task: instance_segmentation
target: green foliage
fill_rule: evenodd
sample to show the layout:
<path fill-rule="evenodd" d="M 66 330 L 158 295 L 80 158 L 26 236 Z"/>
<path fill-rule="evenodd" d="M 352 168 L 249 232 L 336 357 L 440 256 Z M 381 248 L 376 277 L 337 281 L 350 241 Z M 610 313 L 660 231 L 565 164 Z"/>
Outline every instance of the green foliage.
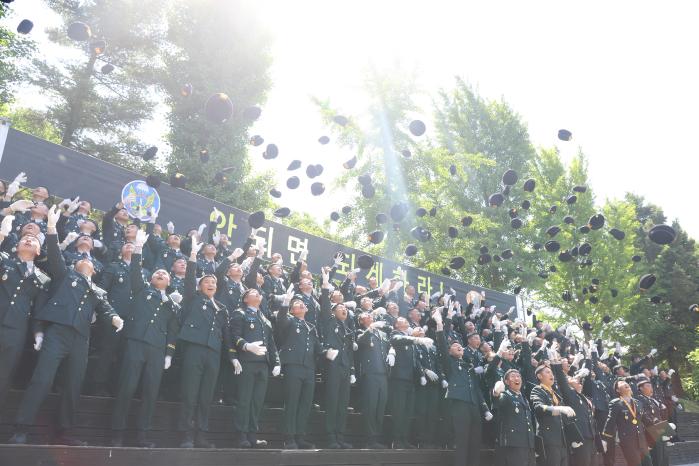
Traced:
<path fill-rule="evenodd" d="M 246 2 L 209 0 L 188 2 L 181 0 L 170 12 L 167 39 L 170 45 L 164 54 L 165 68 L 158 81 L 166 94 L 166 102 L 171 110 L 168 115 L 169 139 L 173 151 L 168 160 L 168 171 L 185 173 L 188 178 L 188 188 L 203 195 L 251 210 L 269 206 L 267 191 L 271 185 L 271 176 L 254 177 L 250 175 L 251 166 L 247 154 L 247 128 L 253 122 L 243 117 L 243 110 L 248 107 L 261 104 L 270 85 L 268 70 L 271 60 L 269 52 L 270 39 Z M 221 91 L 228 95 L 234 104 L 234 116 L 223 123 L 213 123 L 207 120 L 202 111 L 208 96 Z M 214 183 L 215 173 L 224 168 L 231 168 L 226 173 L 227 181 Z M 198 158 L 200 149 L 207 149 L 211 160 L 203 165 Z M 180 93 L 186 83 L 193 85 L 193 94 L 186 97 Z"/>
<path fill-rule="evenodd" d="M 34 45 L 31 40 L 18 34 L 11 30 L 4 27 L 0 26 L 0 103 L 7 103 L 13 101 L 13 91 L 15 86 L 22 80 L 23 76 L 20 63 L 22 59 L 26 59 L 30 57 L 34 51 Z M 0 19 L 8 15 L 12 9 L 5 3 L 0 3 Z"/>
<path fill-rule="evenodd" d="M 6 105 L 0 108 L 0 116 L 10 120 L 13 128 L 54 143 L 60 143 L 61 136 L 59 130 L 55 127 L 47 120 L 45 112 L 40 111 L 28 108 L 18 108 L 10 110 Z"/>
<path fill-rule="evenodd" d="M 48 98 L 47 120 L 61 133 L 61 144 L 131 169 L 142 170 L 148 166 L 139 157 L 149 144 L 141 141 L 133 132 L 153 114 L 155 79 L 160 69 L 159 54 L 163 45 L 164 29 L 163 17 L 165 0 L 142 2 L 131 0 L 95 0 L 87 3 L 74 0 L 46 0 L 47 5 L 62 18 L 63 22 L 59 27 L 48 31 L 50 40 L 65 47 L 65 53 L 58 57 L 35 60 L 28 80 Z M 79 20 L 89 23 L 94 40 L 103 39 L 107 44 L 104 54 L 97 54 L 89 44 L 72 41 L 66 34 L 67 25 Z M 101 73 L 101 68 L 107 62 L 116 67 L 110 74 Z"/>

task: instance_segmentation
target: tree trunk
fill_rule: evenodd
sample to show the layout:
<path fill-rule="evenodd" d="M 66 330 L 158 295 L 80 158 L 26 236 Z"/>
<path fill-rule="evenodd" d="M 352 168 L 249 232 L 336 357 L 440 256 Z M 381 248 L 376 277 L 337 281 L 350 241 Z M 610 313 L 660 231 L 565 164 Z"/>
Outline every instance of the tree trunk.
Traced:
<path fill-rule="evenodd" d="M 69 118 L 62 135 L 61 145 L 68 147 L 74 142 L 75 133 L 79 129 L 78 124 L 82 115 L 83 107 L 85 96 L 85 92 L 83 92 L 89 83 L 97 57 L 95 53 L 90 52 L 90 57 L 79 80 L 76 85 L 72 98 L 68 103 L 70 110 Z"/>

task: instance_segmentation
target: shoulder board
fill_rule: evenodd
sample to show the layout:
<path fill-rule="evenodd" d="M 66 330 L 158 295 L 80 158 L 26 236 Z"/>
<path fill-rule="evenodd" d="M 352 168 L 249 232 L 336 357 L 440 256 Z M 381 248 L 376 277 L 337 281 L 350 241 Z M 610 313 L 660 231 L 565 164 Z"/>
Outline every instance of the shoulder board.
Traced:
<path fill-rule="evenodd" d="M 47 285 L 51 282 L 51 278 L 37 267 L 34 268 L 34 273 L 41 284 L 42 285 Z"/>
<path fill-rule="evenodd" d="M 271 322 L 267 319 L 265 315 L 261 313 L 261 318 L 264 323 L 265 324 L 271 328 L 272 328 L 272 326 Z"/>

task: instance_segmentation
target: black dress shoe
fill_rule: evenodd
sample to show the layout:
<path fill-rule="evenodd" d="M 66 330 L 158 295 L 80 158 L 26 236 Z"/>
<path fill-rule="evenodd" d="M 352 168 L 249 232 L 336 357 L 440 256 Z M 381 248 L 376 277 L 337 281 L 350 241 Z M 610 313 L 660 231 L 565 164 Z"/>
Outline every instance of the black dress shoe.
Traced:
<path fill-rule="evenodd" d="M 191 432 L 187 432 L 184 436 L 183 440 L 180 445 L 180 448 L 190 448 L 188 449 L 194 448 L 194 437 L 192 433 Z"/>
<path fill-rule="evenodd" d="M 113 447 L 122 447 L 123 445 L 123 438 L 121 434 L 114 434 L 111 438 L 110 445 Z"/>
<path fill-rule="evenodd" d="M 145 433 L 139 433 L 137 438 L 137 442 L 136 445 L 140 448 L 155 448 L 155 443 L 150 441 L 146 439 Z"/>
<path fill-rule="evenodd" d="M 341 449 L 342 447 L 338 442 L 334 442 L 329 444 L 325 447 L 328 449 Z"/>
<path fill-rule="evenodd" d="M 197 433 L 196 440 L 195 438 L 194 446 L 197 448 L 204 448 L 208 449 L 215 448 L 215 445 L 211 442 L 207 440 L 205 435 L 202 433 Z"/>
<path fill-rule="evenodd" d="M 16 432 L 8 441 L 9 444 L 20 444 L 22 445 L 27 443 L 27 434 L 24 432 Z"/>
<path fill-rule="evenodd" d="M 53 440 L 53 444 L 57 445 L 76 446 L 87 446 L 87 442 L 65 435 L 62 435 L 57 437 Z"/>
<path fill-rule="evenodd" d="M 294 450 L 298 449 L 298 446 L 294 440 L 285 440 L 283 444 L 283 449 L 288 450 Z"/>
<path fill-rule="evenodd" d="M 252 448 L 252 446 L 250 442 L 246 439 L 242 439 L 238 444 L 238 446 L 236 447 L 243 449 L 248 449 Z"/>
<path fill-rule="evenodd" d="M 296 438 L 296 443 L 299 449 L 315 449 L 315 445 L 312 443 L 306 441 L 302 438 Z"/>
<path fill-rule="evenodd" d="M 386 449 L 388 448 L 384 445 L 380 443 L 376 442 L 372 442 L 365 447 L 368 449 Z"/>
<path fill-rule="evenodd" d="M 344 449 L 352 449 L 354 448 L 353 445 L 342 440 L 338 440 L 338 444 L 339 443 L 341 448 Z"/>

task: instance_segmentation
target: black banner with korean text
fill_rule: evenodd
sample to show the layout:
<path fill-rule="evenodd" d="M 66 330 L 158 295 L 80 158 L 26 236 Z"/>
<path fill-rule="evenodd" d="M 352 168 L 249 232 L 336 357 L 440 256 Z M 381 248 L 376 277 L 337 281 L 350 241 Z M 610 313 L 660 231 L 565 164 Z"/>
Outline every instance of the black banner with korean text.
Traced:
<path fill-rule="evenodd" d="M 119 201 L 122 187 L 130 181 L 146 178 L 138 174 L 90 156 L 9 128 L 4 148 L 0 147 L 0 178 L 12 180 L 21 170 L 27 174 L 29 186 L 46 186 L 52 195 L 62 198 L 80 195 L 82 199 L 90 200 L 94 208 L 106 211 Z M 250 231 L 247 221 L 249 213 L 209 199 L 186 190 L 174 188 L 163 182 L 158 189 L 161 201 L 158 223 L 174 222 L 177 233 L 185 233 L 203 223 L 208 223 L 209 214 L 214 206 L 225 215 L 219 226 L 219 230 L 228 235 L 234 247 L 242 246 Z M 308 250 L 308 263 L 310 271 L 317 274 L 323 265 L 329 265 L 335 252 L 342 251 L 345 255 L 345 260 L 336 274 L 339 279 L 355 267 L 356 259 L 362 252 L 268 220 L 258 232 L 258 236 L 266 239 L 268 257 L 274 252 L 281 253 L 285 264 L 293 264 L 302 250 Z M 418 293 L 432 294 L 452 287 L 457 292 L 459 300 L 463 301 L 465 293 L 473 289 L 486 292 L 487 303 L 504 312 L 517 303 L 512 295 L 462 283 L 452 279 L 404 265 L 394 261 L 374 256 L 375 264 L 366 274 L 361 273 L 357 283 L 365 283 L 369 277 L 375 276 L 380 284 L 383 279 L 397 277 L 399 265 L 402 270 L 402 279 L 415 286 Z"/>

